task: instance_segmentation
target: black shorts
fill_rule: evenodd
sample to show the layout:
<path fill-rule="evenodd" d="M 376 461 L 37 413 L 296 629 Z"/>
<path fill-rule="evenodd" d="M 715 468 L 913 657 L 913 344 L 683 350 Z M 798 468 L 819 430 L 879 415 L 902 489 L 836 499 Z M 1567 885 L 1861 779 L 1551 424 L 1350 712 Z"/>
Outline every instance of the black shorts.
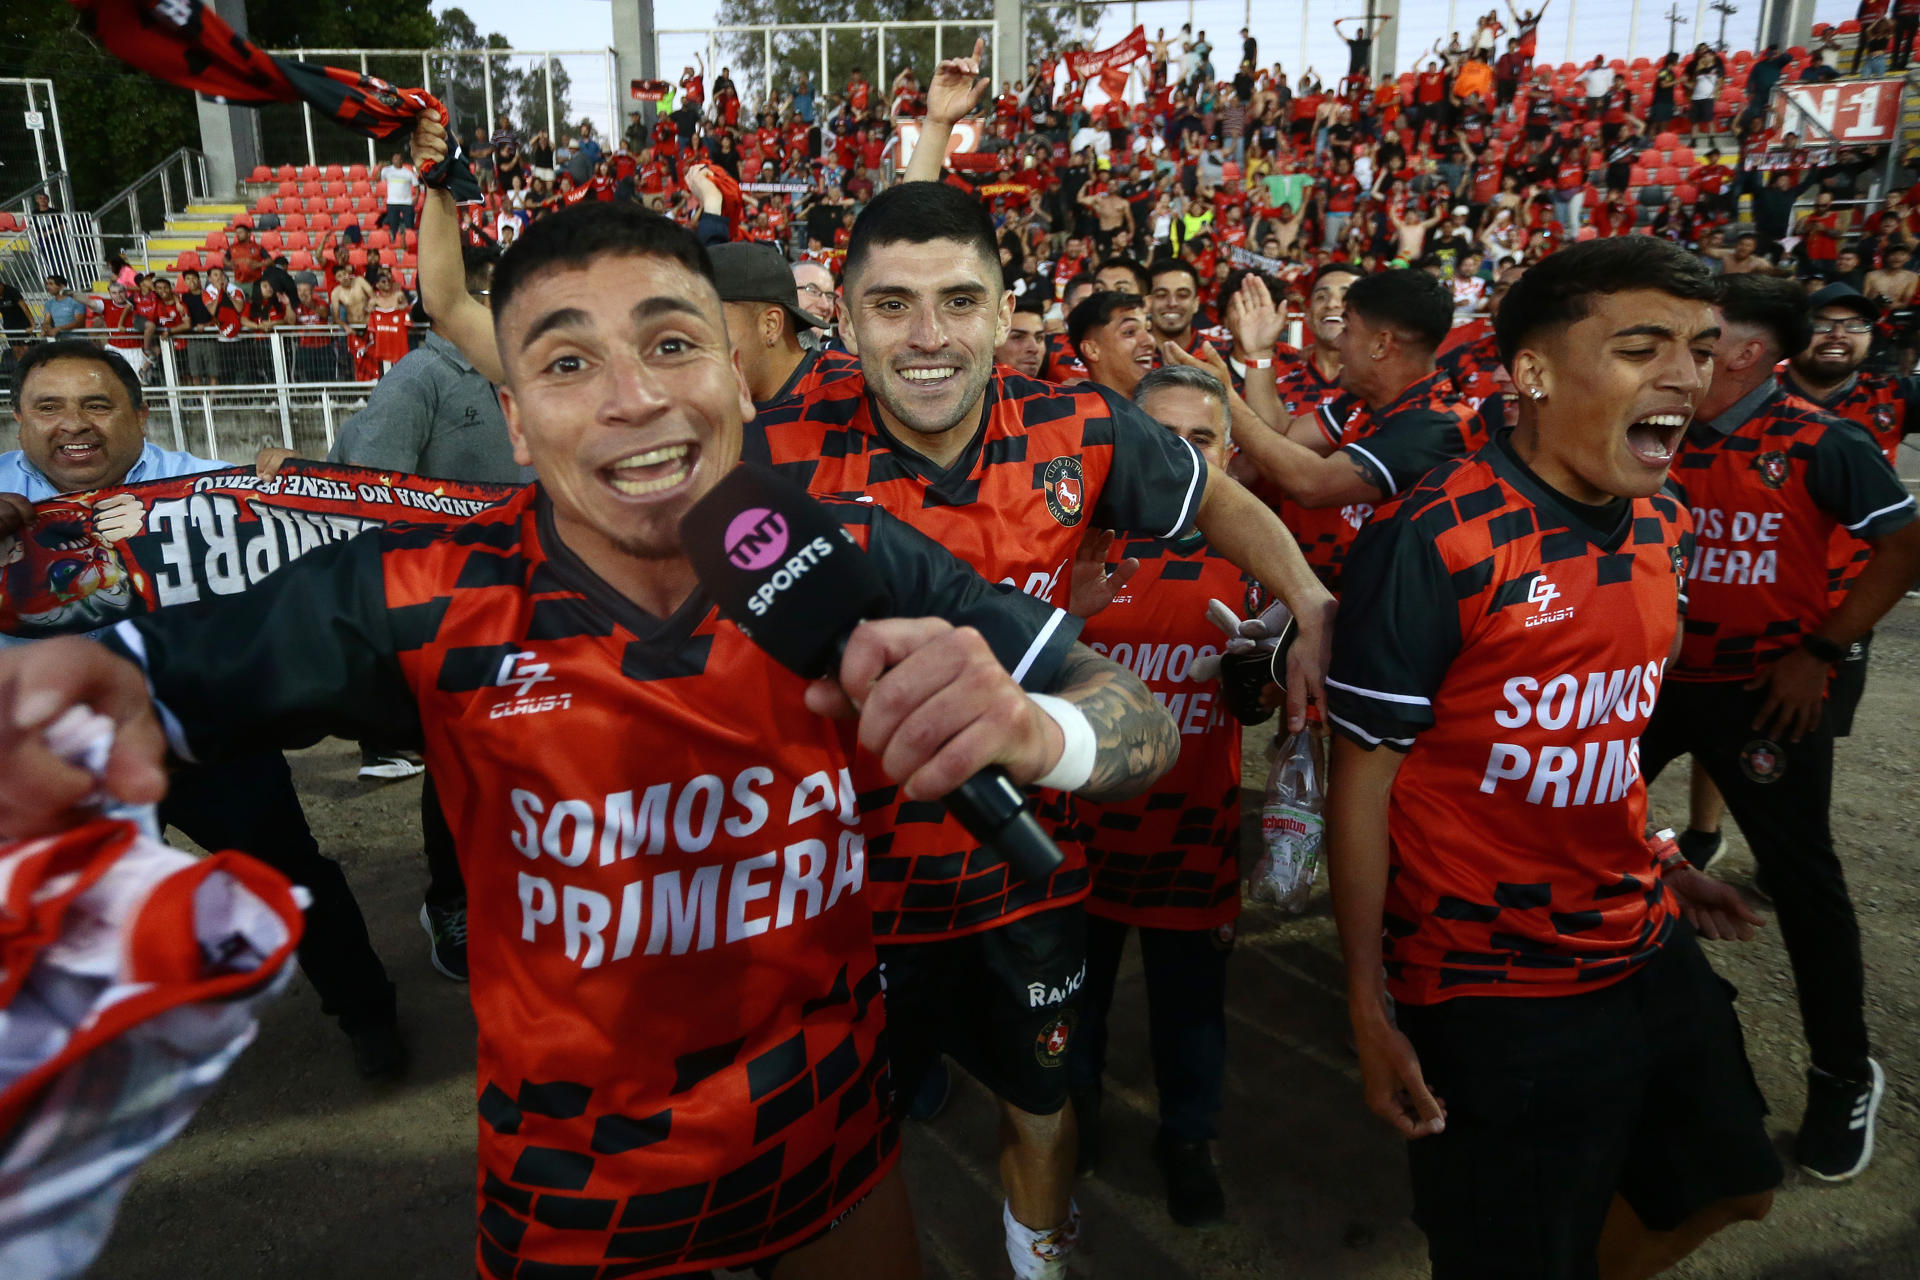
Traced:
<path fill-rule="evenodd" d="M 1445 1132 L 1409 1143 L 1415 1220 L 1427 1234 L 1434 1280 L 1568 1280 L 1593 1277 L 1597 1246 L 1613 1195 L 1620 1194 L 1650 1229 L 1669 1231 L 1710 1203 L 1773 1189 L 1783 1174 L 1765 1128 L 1766 1106 L 1750 1069 L 1729 986 L 1717 977 L 1682 920 L 1661 952 L 1630 977 L 1592 992 L 1560 997 L 1466 996 L 1427 1006 L 1399 1006 L 1398 1022 L 1419 1055 L 1425 1081 L 1446 1106 Z"/>
<path fill-rule="evenodd" d="M 1829 685 L 1826 713 L 1836 738 L 1850 736 L 1856 710 L 1864 693 L 1872 637 L 1870 633 L 1850 647 L 1842 661 L 1836 665 L 1835 673 Z"/>
<path fill-rule="evenodd" d="M 1692 123 L 1710 125 L 1713 121 L 1716 103 L 1714 99 L 1697 99 L 1690 102 L 1690 118 Z"/>
<path fill-rule="evenodd" d="M 1074 903 L 1041 911 L 983 932 L 938 941 L 884 945 L 879 948 L 887 1014 L 887 1034 L 897 1108 L 904 1108 L 942 1051 L 998 1096 L 1028 1114 L 1049 1115 L 1059 1111 L 1067 1099 L 1066 1049 L 1077 1022 L 1077 1004 L 1086 969 L 1085 915 L 1080 904 Z"/>

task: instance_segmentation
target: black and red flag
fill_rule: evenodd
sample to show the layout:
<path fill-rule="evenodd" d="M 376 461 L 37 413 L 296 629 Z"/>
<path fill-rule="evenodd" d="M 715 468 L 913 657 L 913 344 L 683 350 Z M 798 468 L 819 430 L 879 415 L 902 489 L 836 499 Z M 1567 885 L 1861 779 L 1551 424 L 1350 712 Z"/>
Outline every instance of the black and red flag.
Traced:
<path fill-rule="evenodd" d="M 449 157 L 420 174 L 426 186 L 447 188 L 460 203 L 480 200 L 479 187 L 452 131 L 449 113 L 440 101 L 420 88 L 398 88 L 370 74 L 320 64 L 271 56 L 240 35 L 198 0 L 69 0 L 85 17 L 94 37 L 113 55 L 158 79 L 233 105 L 250 107 L 305 101 L 315 110 L 357 133 L 379 140 L 405 140 L 418 117 L 431 112 L 448 131 Z"/>

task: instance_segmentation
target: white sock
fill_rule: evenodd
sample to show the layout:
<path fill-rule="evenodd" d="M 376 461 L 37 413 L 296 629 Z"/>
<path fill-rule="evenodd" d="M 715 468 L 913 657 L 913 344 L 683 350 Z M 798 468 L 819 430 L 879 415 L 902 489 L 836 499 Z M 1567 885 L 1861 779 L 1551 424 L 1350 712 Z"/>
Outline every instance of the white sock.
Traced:
<path fill-rule="evenodd" d="M 1049 1230 L 1036 1231 L 1019 1222 L 1014 1216 L 1009 1202 L 1003 1202 L 1003 1218 L 1008 1256 L 1017 1280 L 1064 1280 L 1067 1275 L 1066 1260 L 1078 1242 L 1080 1221 L 1077 1204 L 1070 1200 L 1069 1215 L 1065 1222 Z"/>

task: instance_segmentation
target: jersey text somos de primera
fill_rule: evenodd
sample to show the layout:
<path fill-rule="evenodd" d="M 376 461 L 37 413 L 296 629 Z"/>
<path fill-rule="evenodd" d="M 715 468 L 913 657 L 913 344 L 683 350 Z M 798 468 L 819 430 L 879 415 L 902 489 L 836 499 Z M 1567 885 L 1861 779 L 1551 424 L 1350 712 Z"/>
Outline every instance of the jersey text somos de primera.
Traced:
<path fill-rule="evenodd" d="M 1066 387 L 1027 378 L 1000 366 L 984 393 L 984 422 L 960 457 L 944 470 L 891 436 L 861 377 L 841 378 L 802 402 L 787 402 L 762 411 L 746 431 L 744 456 L 782 471 L 817 495 L 871 502 L 919 529 L 973 567 L 981 576 L 1062 606 L 1067 603 L 1073 558 L 1088 529 L 1115 528 L 1169 536 L 1190 526 L 1204 493 L 1207 466 L 1196 450 L 1125 401 L 1087 383 Z M 1038 811 L 1067 859 L 1046 881 L 1017 882 L 997 857 L 980 849 L 939 802 L 910 802 L 876 772 L 855 772 L 857 784 L 881 834 L 871 846 L 875 934 L 883 940 L 927 940 L 964 934 L 1086 895 L 1088 880 L 1079 827 L 1070 799 L 1044 792 Z"/>
<path fill-rule="evenodd" d="M 1338 732 L 1363 746 L 1404 751 L 1389 801 L 1390 870 L 1385 909 L 1388 990 L 1400 1001 L 1426 1005 L 1456 995 L 1564 995 L 1623 977 L 1662 944 L 1676 909 L 1644 840 L 1645 788 L 1639 772 L 1638 740 L 1657 697 L 1675 630 L 1689 534 L 1685 508 L 1665 495 L 1623 503 L 1616 528 L 1603 537 L 1518 462 L 1501 439 L 1473 456 L 1438 468 L 1364 530 L 1353 547 L 1328 682 L 1330 719 Z"/>
<path fill-rule="evenodd" d="M 1771 382 L 1712 422 L 1695 422 L 1672 468 L 1692 510 L 1700 549 L 1690 569 L 1689 607 L 1675 680 L 1744 680 L 1794 648 L 1827 620 L 1832 608 L 1831 582 L 1837 529 L 1854 538 L 1880 538 L 1915 519 L 1915 503 L 1864 429 L 1826 413 Z"/>
<path fill-rule="evenodd" d="M 1194 683 L 1187 676 L 1195 659 L 1220 654 L 1226 638 L 1206 618 L 1208 599 L 1218 599 L 1250 617 L 1258 612 L 1258 593 L 1238 567 L 1210 551 L 1196 535 L 1178 542 L 1143 540 L 1116 545 L 1115 558 L 1137 558 L 1141 566 L 1112 604 L 1089 619 L 1081 639 L 1098 652 L 1135 672 L 1170 713 L 1180 733 L 1180 757 L 1147 794 L 1114 803 L 1079 802 L 1093 884 L 1085 908 L 1091 914 L 1147 928 L 1208 929 L 1233 921 L 1239 913 L 1238 833 L 1242 730 L 1220 702 L 1217 682 Z"/>
<path fill-rule="evenodd" d="M 866 1194 L 895 1157 L 868 902 L 864 829 L 853 792 L 851 727 L 807 712 L 801 679 L 773 663 L 697 593 L 668 619 L 653 618 L 613 590 L 564 546 L 537 486 L 459 527 L 394 526 L 311 554 L 216 608 L 169 610 L 121 630 L 195 755 L 325 734 L 423 744 L 454 834 L 468 893 L 471 997 L 478 1024 L 479 1274 L 673 1274 L 763 1257 L 801 1243 Z M 901 612 L 978 626 L 1002 661 L 1052 673 L 1077 627 L 1040 603 L 996 591 L 922 536 L 872 508 L 841 506 L 838 515 L 892 586 Z"/>

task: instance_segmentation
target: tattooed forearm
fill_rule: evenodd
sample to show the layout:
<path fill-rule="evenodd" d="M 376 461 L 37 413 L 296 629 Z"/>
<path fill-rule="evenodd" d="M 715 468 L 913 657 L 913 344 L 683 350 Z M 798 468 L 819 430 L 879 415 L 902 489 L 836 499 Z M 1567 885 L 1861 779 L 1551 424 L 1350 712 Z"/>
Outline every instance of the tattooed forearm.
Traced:
<path fill-rule="evenodd" d="M 1098 750 L 1091 778 L 1075 792 L 1092 800 L 1110 801 L 1126 799 L 1146 791 L 1177 759 L 1179 746 L 1178 729 L 1170 716 L 1134 673 L 1077 644 L 1063 663 L 1050 692 L 1076 705 L 1095 731 Z"/>

